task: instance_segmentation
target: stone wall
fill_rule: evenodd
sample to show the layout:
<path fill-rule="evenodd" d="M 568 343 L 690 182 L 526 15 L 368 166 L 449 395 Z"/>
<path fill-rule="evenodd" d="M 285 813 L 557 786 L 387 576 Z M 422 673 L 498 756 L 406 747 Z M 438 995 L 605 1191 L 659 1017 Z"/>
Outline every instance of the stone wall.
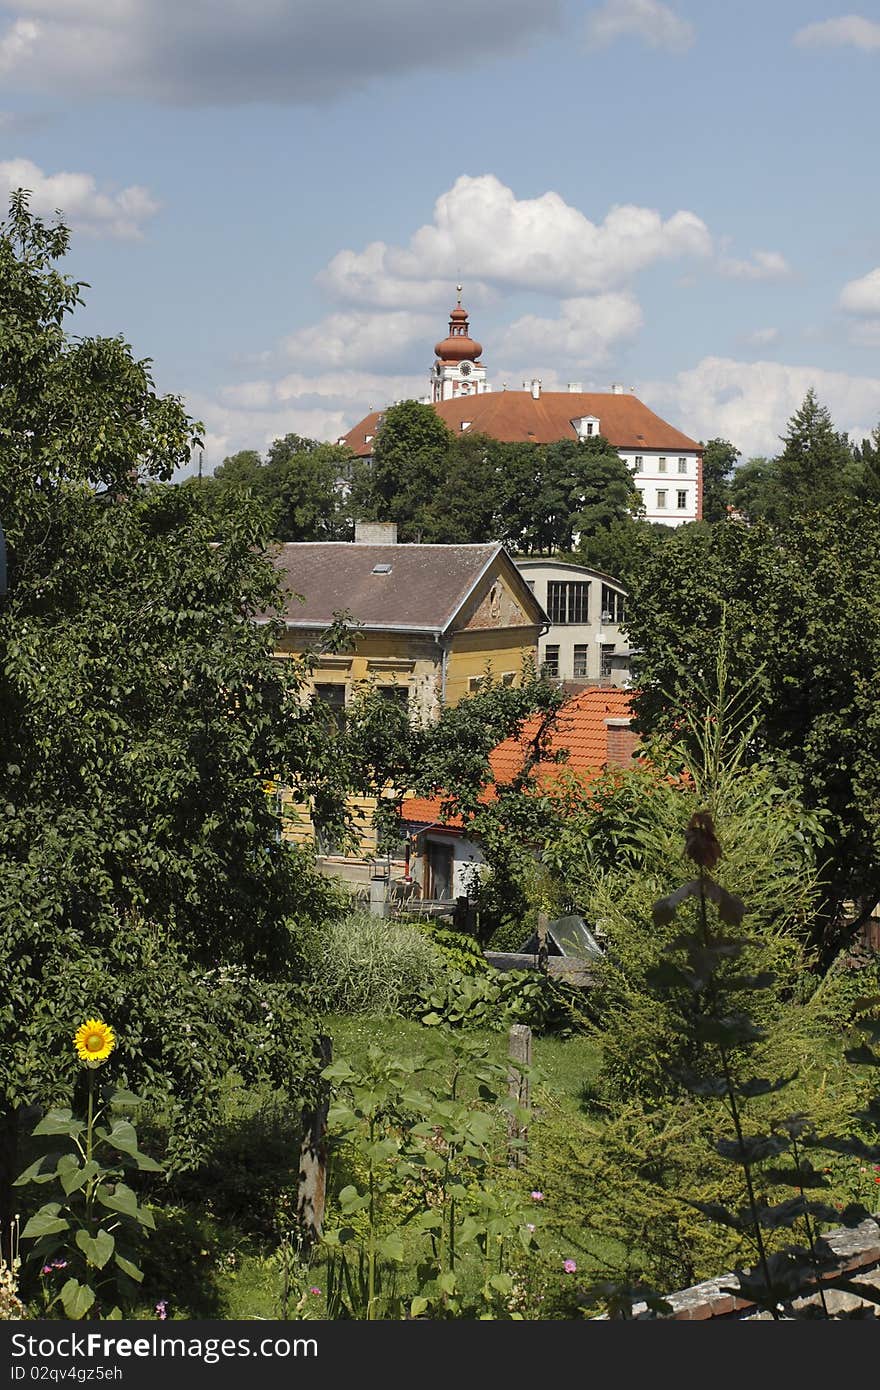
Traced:
<path fill-rule="evenodd" d="M 770 1314 L 760 1310 L 750 1300 L 739 1298 L 734 1291 L 740 1285 L 736 1275 L 728 1273 L 667 1296 L 673 1312 L 659 1315 L 647 1309 L 644 1303 L 634 1304 L 632 1316 L 637 1319 L 707 1320 L 716 1318 L 730 1320 L 751 1320 L 770 1319 Z M 854 1229 L 838 1228 L 823 1237 L 838 1256 L 837 1274 L 845 1274 L 850 1280 L 880 1289 L 880 1213 Z M 831 1314 L 854 1311 L 863 1307 L 869 1317 L 877 1317 L 880 1306 L 853 1293 L 827 1289 L 825 1293 L 826 1306 Z M 795 1309 L 820 1302 L 818 1292 L 805 1290 L 803 1297 L 794 1301 Z"/>

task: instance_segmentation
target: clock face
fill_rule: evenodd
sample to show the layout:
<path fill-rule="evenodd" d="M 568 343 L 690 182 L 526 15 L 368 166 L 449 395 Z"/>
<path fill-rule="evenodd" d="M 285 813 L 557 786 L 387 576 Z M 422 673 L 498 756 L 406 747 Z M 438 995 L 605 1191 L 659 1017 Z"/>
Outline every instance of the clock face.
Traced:
<path fill-rule="evenodd" d="M 463 376 L 468 376 L 472 369 L 471 364 L 467 362 L 460 363 L 460 374 Z"/>

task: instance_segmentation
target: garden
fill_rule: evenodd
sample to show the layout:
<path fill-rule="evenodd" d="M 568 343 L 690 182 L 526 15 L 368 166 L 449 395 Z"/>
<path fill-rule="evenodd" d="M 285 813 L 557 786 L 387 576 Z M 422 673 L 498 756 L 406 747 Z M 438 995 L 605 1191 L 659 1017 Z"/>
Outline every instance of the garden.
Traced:
<path fill-rule="evenodd" d="M 552 794 L 533 777 L 543 751 L 533 738 L 520 773 L 485 799 L 489 752 L 539 710 L 545 736 L 561 696 L 538 677 L 514 688 L 487 683 L 428 728 L 409 727 L 402 709 L 368 700 L 343 731 L 309 698 L 310 658 L 276 660 L 283 623 L 260 500 L 242 495 L 218 531 L 195 491 L 171 483 L 200 440 L 178 397 L 160 394 L 123 339 L 76 337 L 65 330 L 83 289 L 57 270 L 69 233 L 34 216 L 19 192 L 0 231 L 0 513 L 8 546 L 9 582 L 0 610 L 0 1234 L 0 1317 L 12 1319 L 574 1319 L 665 1312 L 670 1293 L 731 1270 L 751 1302 L 774 1318 L 796 1316 L 800 1290 L 845 1286 L 825 1242 L 830 1229 L 876 1220 L 880 1174 L 878 960 L 852 949 L 862 911 L 877 901 L 876 759 L 845 750 L 869 745 L 877 714 L 867 702 L 856 733 L 818 714 L 805 734 L 774 731 L 780 692 L 820 687 L 764 667 L 731 675 L 724 604 L 707 651 L 673 667 L 678 686 L 633 766 L 578 783 L 560 765 Z M 354 913 L 339 887 L 318 872 L 312 850 L 285 837 L 272 788 L 279 786 L 337 841 L 345 843 L 351 794 L 379 795 L 380 832 L 394 834 L 395 787 L 439 795 L 482 841 L 489 872 L 475 889 L 478 936 Z M 579 911 L 605 949 L 589 991 L 533 971 L 494 973 L 483 952 L 519 944 L 543 915 Z M 510 1030 L 530 1029 L 532 1057 L 510 1058 Z M 777 569 L 775 550 L 752 557 L 768 585 Z M 865 1284 L 856 1316 L 869 1316 L 879 1295 Z M 867 650 L 872 613 L 866 596 L 858 640 Z M 357 641 L 343 620 L 324 642 Z M 719 541 L 727 565 L 747 541 Z"/>

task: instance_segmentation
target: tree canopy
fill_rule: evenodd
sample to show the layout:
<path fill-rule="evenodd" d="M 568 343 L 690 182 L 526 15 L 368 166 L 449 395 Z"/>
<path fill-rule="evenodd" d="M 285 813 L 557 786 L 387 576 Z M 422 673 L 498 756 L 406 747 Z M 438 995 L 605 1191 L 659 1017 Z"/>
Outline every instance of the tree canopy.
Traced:
<path fill-rule="evenodd" d="M 211 1093 L 234 1060 L 248 1074 L 290 1075 L 297 1054 L 286 1035 L 295 1003 L 298 919 L 329 910 L 330 888 L 314 872 L 307 854 L 282 841 L 266 783 L 283 782 L 306 800 L 313 790 L 341 792 L 330 736 L 301 695 L 304 669 L 274 660 L 279 596 L 274 568 L 264 556 L 265 526 L 259 506 L 232 508 L 219 535 L 190 490 L 165 485 L 197 443 L 197 430 L 176 396 L 155 393 L 148 362 L 138 361 L 122 338 L 76 338 L 67 329 L 82 289 L 57 270 L 69 233 L 30 214 L 26 195 L 17 194 L 0 231 L 0 511 L 9 547 L 9 589 L 0 602 L 0 906 L 5 927 L 0 944 L 0 1208 L 13 1170 L 19 1106 L 51 1099 L 76 1074 L 71 1039 L 76 1024 L 97 1012 L 117 1028 L 122 1081 L 172 1100 L 184 1149 L 210 1120 Z M 231 1036 L 227 1022 L 234 998 L 240 1037 Z"/>
<path fill-rule="evenodd" d="M 877 671 L 880 667 L 880 507 L 850 500 L 795 519 L 774 530 L 767 523 L 681 528 L 659 552 L 649 556 L 633 580 L 628 623 L 635 656 L 636 710 L 641 730 L 675 732 L 685 712 L 692 712 L 724 642 L 728 650 L 732 684 L 757 692 L 759 723 L 748 753 L 754 761 L 769 761 L 798 794 L 807 809 L 824 815 L 826 839 L 824 872 L 830 919 L 840 925 L 840 904 L 851 898 L 871 907 L 880 897 L 880 818 L 878 814 Z"/>

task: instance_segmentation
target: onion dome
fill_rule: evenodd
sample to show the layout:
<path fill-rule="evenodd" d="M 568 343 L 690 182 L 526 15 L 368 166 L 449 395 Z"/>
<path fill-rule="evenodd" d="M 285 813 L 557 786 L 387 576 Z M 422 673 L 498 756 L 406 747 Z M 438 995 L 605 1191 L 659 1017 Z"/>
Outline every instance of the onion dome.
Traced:
<path fill-rule="evenodd" d="M 448 336 L 436 344 L 434 350 L 437 357 L 445 362 L 476 361 L 482 352 L 482 345 L 469 336 L 469 318 L 467 310 L 462 307 L 460 297 L 462 286 L 457 287 L 459 297 L 457 305 L 450 313 Z"/>

